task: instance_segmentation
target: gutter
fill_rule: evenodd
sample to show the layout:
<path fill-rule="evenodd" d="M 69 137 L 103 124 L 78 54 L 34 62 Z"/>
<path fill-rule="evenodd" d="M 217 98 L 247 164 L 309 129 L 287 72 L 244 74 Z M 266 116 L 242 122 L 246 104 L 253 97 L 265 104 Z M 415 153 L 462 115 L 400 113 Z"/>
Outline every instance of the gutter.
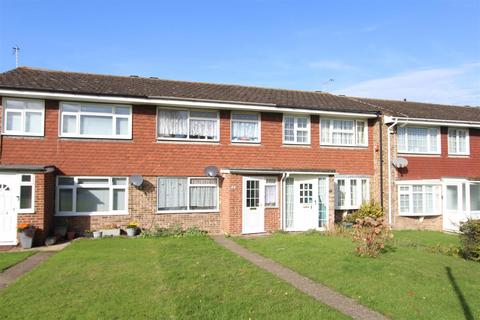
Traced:
<path fill-rule="evenodd" d="M 480 128 L 480 122 L 476 121 L 469 121 L 451 120 L 433 119 L 415 118 L 401 117 L 397 117 L 385 116 L 385 123 L 393 123 L 395 122 L 399 124 L 412 124 L 434 126 L 442 126 L 459 127 L 463 127 Z"/>
<path fill-rule="evenodd" d="M 376 113 L 372 112 L 371 113 L 332 111 L 320 110 L 304 108 L 295 108 L 278 106 L 277 104 L 258 104 L 247 102 L 230 102 L 220 101 L 216 102 L 205 100 L 188 100 L 180 98 L 150 97 L 123 97 L 117 96 L 95 95 L 67 93 L 61 93 L 37 91 L 20 90 L 0 89 L 0 96 L 46 99 L 53 99 L 71 101 L 78 101 L 112 103 L 127 104 L 159 105 L 177 107 L 202 108 L 210 108 L 230 110 L 247 110 L 263 112 L 279 112 L 318 115 L 330 116 L 351 117 L 367 119 L 377 117 Z"/>
<path fill-rule="evenodd" d="M 380 151 L 379 149 L 380 155 L 379 159 L 380 171 L 380 198 L 382 212 L 384 209 L 384 186 L 383 179 L 384 175 L 383 168 L 383 126 L 382 119 L 380 116 L 380 111 L 377 115 L 377 120 L 379 123 L 379 139 Z"/>

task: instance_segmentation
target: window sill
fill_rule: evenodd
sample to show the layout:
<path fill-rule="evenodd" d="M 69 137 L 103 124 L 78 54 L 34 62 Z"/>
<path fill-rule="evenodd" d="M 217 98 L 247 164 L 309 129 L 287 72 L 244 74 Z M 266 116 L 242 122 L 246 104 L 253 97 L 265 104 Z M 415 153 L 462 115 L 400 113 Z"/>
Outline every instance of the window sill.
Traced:
<path fill-rule="evenodd" d="M 21 138 L 38 139 L 42 139 L 45 137 L 44 134 L 38 135 L 32 135 L 22 134 L 18 134 L 2 133 L 1 135 L 5 137 L 14 138 Z"/>
<path fill-rule="evenodd" d="M 294 147 L 307 148 L 311 148 L 311 147 L 310 143 L 289 143 L 283 142 L 282 147 Z"/>
<path fill-rule="evenodd" d="M 233 145 L 248 146 L 260 146 L 261 144 L 261 142 L 259 141 L 231 141 L 232 146 Z"/>
<path fill-rule="evenodd" d="M 125 211 L 120 211 L 122 212 L 101 212 L 75 213 L 65 213 L 59 212 L 55 213 L 55 216 L 60 217 L 66 217 L 71 216 L 75 217 L 82 216 L 112 216 L 129 215 L 129 213 Z"/>
<path fill-rule="evenodd" d="M 221 141 L 217 140 L 197 140 L 177 139 L 157 139 L 157 143 L 161 143 L 180 144 L 198 144 L 215 145 L 219 145 Z"/>
<path fill-rule="evenodd" d="M 439 157 L 442 155 L 439 153 L 409 153 L 401 152 L 403 153 L 398 153 L 398 156 L 413 157 Z"/>
<path fill-rule="evenodd" d="M 357 206 L 359 207 L 335 207 L 334 210 L 357 210 L 361 207 Z"/>
<path fill-rule="evenodd" d="M 18 215 L 29 214 L 34 214 L 36 213 L 35 210 L 18 210 L 17 213 Z"/>
<path fill-rule="evenodd" d="M 398 215 L 401 217 L 423 217 L 436 216 L 440 216 L 443 214 L 441 213 L 416 213 L 414 214 L 402 213 Z"/>
<path fill-rule="evenodd" d="M 321 149 L 322 148 L 341 149 L 354 149 L 363 150 L 368 149 L 368 145 L 334 145 L 320 144 Z"/>
<path fill-rule="evenodd" d="M 63 136 L 59 136 L 59 139 L 65 141 L 88 141 L 109 142 L 116 142 L 114 141 L 121 142 L 128 142 L 132 141 L 132 137 L 124 138 L 104 137 L 79 137 Z"/>
<path fill-rule="evenodd" d="M 219 214 L 221 210 L 215 209 L 212 210 L 172 210 L 158 211 L 157 209 L 156 214 L 162 215 L 160 214 L 193 214 L 197 213 L 206 214 Z"/>
<path fill-rule="evenodd" d="M 448 154 L 448 157 L 451 158 L 455 158 L 466 159 L 470 158 L 470 154 Z"/>

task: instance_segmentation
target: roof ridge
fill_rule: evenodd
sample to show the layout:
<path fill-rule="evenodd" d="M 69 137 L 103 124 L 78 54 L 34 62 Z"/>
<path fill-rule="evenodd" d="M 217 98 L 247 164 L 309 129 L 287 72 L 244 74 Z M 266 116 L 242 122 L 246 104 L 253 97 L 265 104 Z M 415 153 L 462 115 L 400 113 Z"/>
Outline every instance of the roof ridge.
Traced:
<path fill-rule="evenodd" d="M 152 81 L 162 81 L 184 83 L 197 84 L 201 85 L 202 84 L 220 86 L 224 86 L 244 88 L 258 89 L 269 90 L 282 91 L 304 93 L 317 94 L 321 95 L 339 97 L 327 92 L 318 91 L 281 88 L 266 87 L 249 85 L 220 83 L 200 81 L 175 80 L 156 77 L 137 76 L 131 77 L 133 76 L 119 75 L 107 74 L 88 72 L 74 71 L 58 70 L 46 68 L 26 66 L 20 66 L 16 68 L 5 72 L 10 72 L 19 69 L 24 69 L 28 70 L 49 72 L 56 73 L 78 74 L 83 75 L 90 75 L 106 77 L 114 77 L 132 79 L 142 79 Z"/>

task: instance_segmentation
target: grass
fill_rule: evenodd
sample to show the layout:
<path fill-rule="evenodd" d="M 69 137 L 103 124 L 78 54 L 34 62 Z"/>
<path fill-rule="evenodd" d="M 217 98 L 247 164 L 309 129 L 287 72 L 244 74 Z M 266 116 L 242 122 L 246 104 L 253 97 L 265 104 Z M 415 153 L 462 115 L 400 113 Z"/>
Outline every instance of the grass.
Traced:
<path fill-rule="evenodd" d="M 270 274 L 261 270 L 216 244 L 208 237 L 128 239 L 122 238 L 79 240 L 55 255 L 0 293 L 0 319 L 27 319 L 33 317 L 43 319 L 182 319 L 188 318 L 211 319 L 280 319 L 303 318 L 342 319 L 344 316 L 298 291 Z"/>
<path fill-rule="evenodd" d="M 355 246 L 349 237 L 327 236 L 316 234 L 276 234 L 270 237 L 248 238 L 240 238 L 234 239 L 240 244 L 280 263 L 316 281 L 324 284 L 394 319 L 480 319 L 480 264 L 429 250 L 430 247 L 458 246 L 458 237 L 437 232 L 403 231 L 395 233 L 396 239 L 393 249 L 377 258 L 361 258 L 354 254 Z"/>
<path fill-rule="evenodd" d="M 24 260 L 28 257 L 34 254 L 36 252 L 30 251 L 26 251 L 28 252 L 4 252 L 0 253 L 0 273 L 13 266 Z"/>

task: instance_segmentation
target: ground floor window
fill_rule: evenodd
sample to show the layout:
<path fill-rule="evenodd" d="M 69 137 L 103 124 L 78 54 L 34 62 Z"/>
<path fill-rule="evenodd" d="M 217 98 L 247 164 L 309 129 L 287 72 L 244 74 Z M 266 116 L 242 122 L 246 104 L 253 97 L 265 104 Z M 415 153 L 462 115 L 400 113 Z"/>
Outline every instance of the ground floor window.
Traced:
<path fill-rule="evenodd" d="M 346 210 L 353 209 L 358 209 L 362 203 L 369 200 L 369 179 L 364 177 L 346 176 L 340 176 L 335 179 L 335 209 L 342 209 Z"/>
<path fill-rule="evenodd" d="M 404 185 L 399 185 L 399 190 L 398 199 L 400 215 L 422 215 L 420 216 L 429 215 L 436 215 L 441 214 L 441 186 L 439 185 L 420 184 Z"/>
<path fill-rule="evenodd" d="M 57 215 L 89 215 L 102 214 L 106 215 L 115 214 L 124 214 L 128 213 L 128 182 L 126 177 L 75 177 L 59 176 L 57 179 L 57 200 L 56 207 Z"/>
<path fill-rule="evenodd" d="M 30 213 L 34 211 L 34 183 L 35 185 L 34 177 L 36 176 L 29 174 L 22 174 L 20 177 L 20 194 L 19 201 L 20 199 L 19 208 L 19 213 Z"/>
<path fill-rule="evenodd" d="M 159 177 L 157 181 L 157 208 L 159 212 L 172 211 L 218 211 L 218 178 L 196 177 Z"/>
<path fill-rule="evenodd" d="M 275 178 L 268 178 L 266 179 L 265 188 L 265 206 L 268 207 L 276 207 L 277 205 L 277 179 Z"/>

